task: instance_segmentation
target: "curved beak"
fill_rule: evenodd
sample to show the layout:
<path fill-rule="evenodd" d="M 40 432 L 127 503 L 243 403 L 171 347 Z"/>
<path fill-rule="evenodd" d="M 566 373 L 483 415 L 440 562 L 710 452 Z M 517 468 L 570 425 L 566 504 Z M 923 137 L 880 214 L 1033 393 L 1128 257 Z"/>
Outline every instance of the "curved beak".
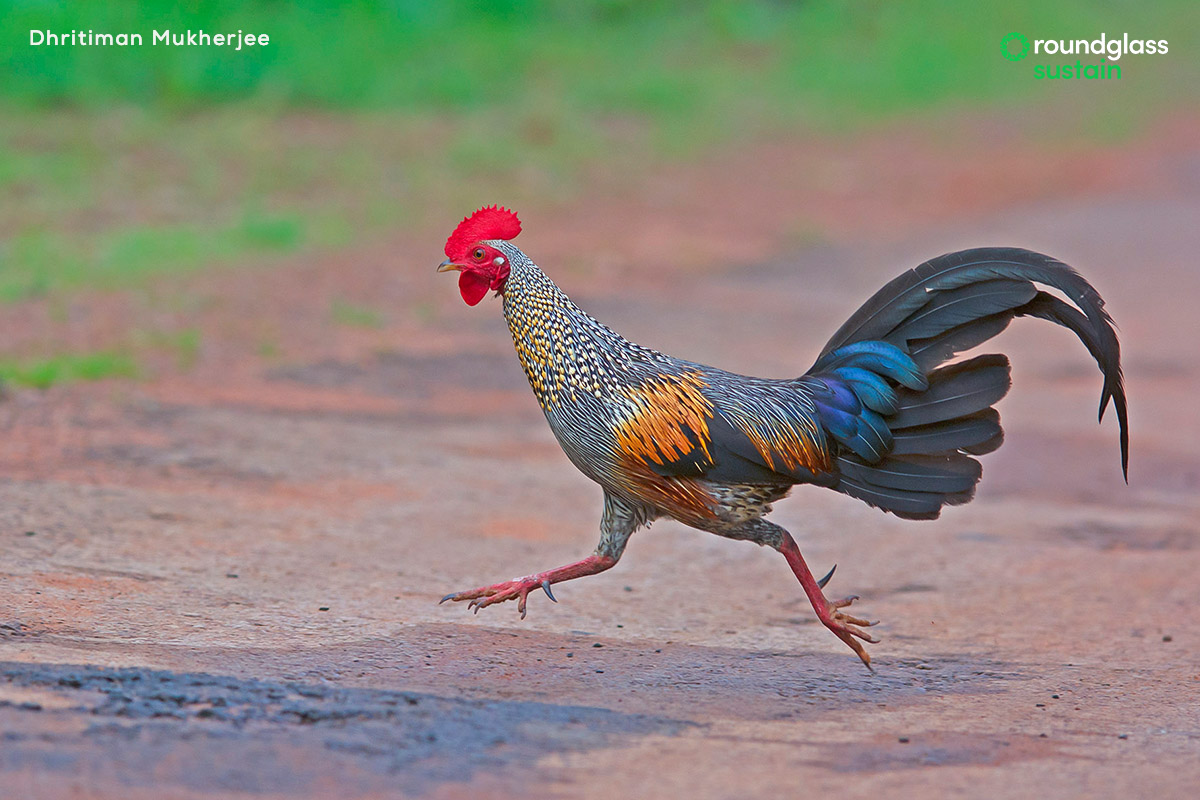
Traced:
<path fill-rule="evenodd" d="M 437 272 L 443 272 L 463 269 L 460 265 L 454 263 L 449 259 L 442 262 L 437 268 Z"/>

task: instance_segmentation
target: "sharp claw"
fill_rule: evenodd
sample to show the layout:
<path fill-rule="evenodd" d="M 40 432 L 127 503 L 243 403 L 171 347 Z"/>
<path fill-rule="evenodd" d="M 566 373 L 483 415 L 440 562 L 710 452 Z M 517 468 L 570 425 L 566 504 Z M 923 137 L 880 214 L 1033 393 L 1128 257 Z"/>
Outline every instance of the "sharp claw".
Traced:
<path fill-rule="evenodd" d="M 821 579 L 817 583 L 819 588 L 823 589 L 832 577 L 837 567 L 835 563 L 828 573 Z"/>
<path fill-rule="evenodd" d="M 451 593 L 443 597 L 438 603 L 440 605 L 453 598 L 458 594 L 456 591 L 455 593 Z"/>
<path fill-rule="evenodd" d="M 553 594 L 551 590 L 551 585 L 549 580 L 542 580 L 541 586 L 548 598 L 553 602 L 557 603 L 557 601 Z"/>

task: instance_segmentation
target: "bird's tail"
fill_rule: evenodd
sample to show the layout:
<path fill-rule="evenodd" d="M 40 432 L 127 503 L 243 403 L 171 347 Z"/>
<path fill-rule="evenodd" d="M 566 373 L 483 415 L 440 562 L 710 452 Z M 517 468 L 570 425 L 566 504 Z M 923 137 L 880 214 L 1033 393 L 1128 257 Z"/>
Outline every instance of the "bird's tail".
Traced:
<path fill-rule="evenodd" d="M 1100 419 L 1111 399 L 1119 421 L 1122 468 L 1127 480 L 1128 462 L 1127 410 L 1117 335 L 1097 291 L 1070 267 L 1048 256 L 1016 248 L 982 248 L 941 255 L 894 279 L 873 296 L 835 333 L 803 380 L 813 393 L 821 423 L 840 447 L 838 490 L 906 518 L 935 518 L 943 506 L 970 501 L 982 469 L 972 456 L 994 451 L 1004 440 L 998 414 L 992 406 L 1006 394 L 1011 384 L 1008 358 L 992 353 L 946 365 L 956 354 L 976 347 L 1001 332 L 1017 316 L 1038 316 L 1073 330 L 1097 362 L 1104 379 L 1099 408 Z M 1038 283 L 1061 291 L 1074 305 L 1038 288 Z"/>

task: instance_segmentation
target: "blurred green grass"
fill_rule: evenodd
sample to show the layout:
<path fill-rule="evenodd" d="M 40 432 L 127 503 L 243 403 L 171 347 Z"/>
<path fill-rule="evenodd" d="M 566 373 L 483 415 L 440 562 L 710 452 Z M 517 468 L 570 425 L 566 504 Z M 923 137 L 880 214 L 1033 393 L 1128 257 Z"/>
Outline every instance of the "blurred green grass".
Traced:
<path fill-rule="evenodd" d="M 80 380 L 91 381 L 114 377 L 137 377 L 139 370 L 132 357 L 124 353 L 108 351 L 81 353 L 64 353 L 46 358 L 0 359 L 0 383 L 44 389 L 57 383 Z"/>
<path fill-rule="evenodd" d="M 243 98 L 282 106 L 344 110 L 383 109 L 422 113 L 540 106 L 552 95 L 569 111 L 590 117 L 609 113 L 646 115 L 657 121 L 718 122 L 744 112 L 787 111 L 803 98 L 802 111 L 871 116 L 955 99 L 976 100 L 1019 94 L 1022 84 L 998 56 L 999 38 L 1011 30 L 1067 38 L 1132 29 L 1136 35 L 1173 38 L 1180 62 L 1197 38 L 1195 4 L 1186 0 L 1160 0 L 1154 3 L 1072 0 L 961 3 L 953 0 L 783 2 L 779 0 L 574 0 L 486 0 L 480 1 L 360 0 L 345 3 L 212 0 L 190 3 L 64 0 L 6 0 L 5 26 L 12 33 L 33 29 L 141 32 L 149 43 L 152 29 L 268 32 L 273 43 L 257 48 L 144 46 L 140 48 L 23 46 L 11 48 L 0 63 L 4 98 L 33 105 L 65 104 L 94 109 L 125 103 L 182 111 Z"/>
<path fill-rule="evenodd" d="M 196 3 L 9 0 L 0 3 L 0 26 L 14 46 L 0 53 L 0 300 L 16 300 L 74 288 L 139 286 L 149 275 L 232 262 L 272 262 L 281 254 L 330 247 L 487 200 L 563 199 L 588 165 L 636 166 L 655 159 L 696 157 L 709 146 L 797 129 L 841 133 L 899 117 L 1062 104 L 1062 95 L 999 56 L 999 39 L 1010 30 L 1067 38 L 1124 31 L 1172 40 L 1172 56 L 1137 61 L 1139 80 L 1073 92 L 1079 124 L 1039 136 L 1130 136 L 1197 82 L 1200 61 L 1187 57 L 1200 39 L 1200 4 L 1185 0 L 1152 3 L 1017 0 L 966 4 L 947 0 L 788 3 L 775 0 L 684 2 L 501 0 L 469 3 L 366 0 L 344 3 L 205 0 Z M 149 45 L 152 30 L 267 32 L 271 45 L 249 49 Z M 143 47 L 28 46 L 29 29 L 67 31 L 141 32 Z"/>

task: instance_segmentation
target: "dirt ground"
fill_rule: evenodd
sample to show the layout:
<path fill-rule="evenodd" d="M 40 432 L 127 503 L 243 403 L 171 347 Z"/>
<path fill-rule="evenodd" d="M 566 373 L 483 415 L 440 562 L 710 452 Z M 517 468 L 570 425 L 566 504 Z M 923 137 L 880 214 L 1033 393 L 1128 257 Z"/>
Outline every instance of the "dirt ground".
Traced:
<path fill-rule="evenodd" d="M 577 207 L 525 210 L 521 243 L 583 307 L 639 343 L 752 375 L 797 375 L 836 326 L 880 284 L 927 257 L 974 244 L 1015 244 L 1046 251 L 1076 266 L 1101 289 L 1122 332 L 1133 427 L 1129 486 L 1121 480 L 1115 420 L 1095 425 L 1100 378 L 1079 342 L 1040 321 L 1020 320 L 996 344 L 1014 360 L 1014 390 L 1001 406 L 1009 439 L 986 463 L 978 499 L 932 523 L 902 522 L 823 489 L 798 489 L 773 517 L 793 532 L 816 572 L 838 563 L 831 594 L 861 594 L 860 609 L 880 621 L 872 675 L 819 624 L 779 555 L 663 522 L 637 534 L 612 572 L 555 587 L 558 604 L 533 596 L 524 622 L 510 603 L 473 616 L 441 595 L 576 560 L 595 546 L 601 492 L 571 469 L 546 427 L 514 356 L 496 302 L 462 306 L 452 278 L 434 273 L 447 227 L 276 268 L 229 270 L 164 284 L 150 295 L 198 297 L 187 318 L 207 332 L 199 362 L 185 371 L 165 366 L 146 380 L 7 391 L 0 405 L 0 795 L 6 798 L 381 797 L 401 796 L 680 797 L 1194 797 L 1200 789 L 1200 469 L 1200 353 L 1194 301 L 1200 294 L 1200 124 L 1182 122 L 1132 144 L 1064 153 L 1004 143 L 954 146 L 895 135 L 821 149 L 789 142 L 645 175 L 646 190 L 630 199 L 599 178 Z M 11 308 L 0 327 L 7 341 L 103 342 L 162 319 L 161 305 L 125 292 L 73 300 L 65 323 L 42 302 Z M 336 327 L 326 319 L 331 296 L 390 309 L 383 329 Z M 254 344 L 269 333 L 280 354 L 261 358 Z"/>

